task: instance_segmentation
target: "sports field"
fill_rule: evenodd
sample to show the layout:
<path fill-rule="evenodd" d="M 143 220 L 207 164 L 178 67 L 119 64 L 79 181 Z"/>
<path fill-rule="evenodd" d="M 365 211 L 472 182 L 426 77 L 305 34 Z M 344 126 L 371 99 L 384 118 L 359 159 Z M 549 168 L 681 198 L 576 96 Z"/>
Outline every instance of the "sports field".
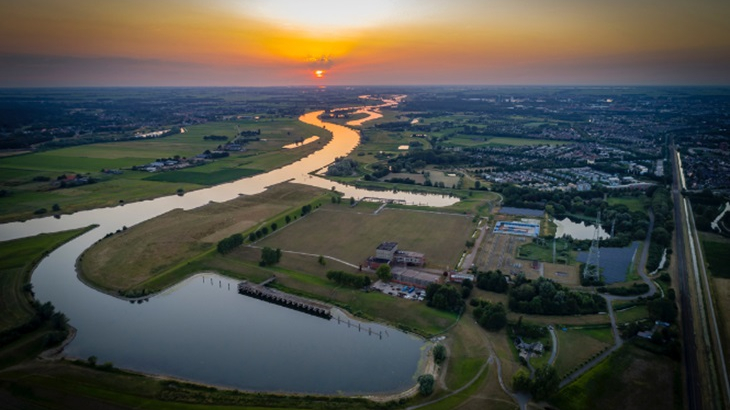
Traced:
<path fill-rule="evenodd" d="M 459 260 L 461 253 L 465 248 L 465 242 L 471 235 L 474 225 L 470 217 L 459 215 L 386 208 L 376 215 L 369 209 L 361 214 L 358 207 L 352 208 L 345 204 L 337 205 L 326 204 L 311 215 L 262 240 L 259 245 L 288 250 L 333 256 L 354 264 L 359 264 L 375 254 L 375 249 L 381 242 L 390 241 L 398 242 L 399 249 L 425 253 L 428 268 L 440 269 L 453 268 Z"/>

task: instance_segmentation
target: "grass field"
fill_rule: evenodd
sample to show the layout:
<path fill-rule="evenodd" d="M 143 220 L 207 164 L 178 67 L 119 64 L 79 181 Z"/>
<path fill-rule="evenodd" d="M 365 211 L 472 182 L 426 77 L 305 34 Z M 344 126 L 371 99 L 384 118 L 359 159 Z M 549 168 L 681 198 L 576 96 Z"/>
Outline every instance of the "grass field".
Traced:
<path fill-rule="evenodd" d="M 31 271 L 40 260 L 51 251 L 88 230 L 88 228 L 80 229 L 49 234 L 42 234 L 38 236 L 2 242 L 0 248 L 0 331 L 6 330 L 19 326 L 31 318 L 34 312 L 29 302 L 29 294 L 23 291 L 23 285 L 30 283 Z"/>
<path fill-rule="evenodd" d="M 241 233 L 285 212 L 296 209 L 323 195 L 324 190 L 296 184 L 280 184 L 258 195 L 240 197 L 224 203 L 213 203 L 203 207 L 187 211 L 177 209 L 110 237 L 96 244 L 84 253 L 80 261 L 81 273 L 85 280 L 102 289 L 109 291 L 138 289 L 158 290 L 172 284 L 183 277 L 172 275 L 158 278 L 181 263 L 189 263 L 197 257 L 213 249 L 218 241 L 235 233 Z"/>
<path fill-rule="evenodd" d="M 534 242 L 525 244 L 519 247 L 517 255 L 520 259 L 535 260 L 553 263 L 553 241 L 546 241 L 544 245 L 539 244 L 533 241 Z M 555 253 L 556 261 L 561 264 L 567 262 L 568 265 L 574 265 L 576 261 L 577 252 L 571 250 L 571 245 L 566 241 L 558 238 L 555 242 Z"/>
<path fill-rule="evenodd" d="M 616 319 L 618 324 L 630 322 L 634 322 L 638 320 L 645 319 L 649 317 L 649 313 L 646 305 L 638 305 L 633 307 L 619 311 L 616 311 Z"/>
<path fill-rule="evenodd" d="M 17 156 L 0 158 L 0 188 L 11 194 L 0 198 L 0 221 L 6 221 L 31 218 L 36 210 L 44 208 L 50 212 L 53 205 L 58 203 L 61 213 L 69 213 L 84 209 L 116 205 L 121 200 L 128 202 L 175 194 L 179 188 L 188 191 L 241 178 L 280 167 L 308 155 L 324 146 L 331 138 L 330 132 L 302 123 L 295 119 L 282 118 L 271 121 L 240 120 L 210 123 L 187 127 L 188 132 L 163 138 L 93 144 Z M 190 157 L 201 153 L 207 149 L 213 150 L 222 142 L 202 139 L 207 135 L 224 135 L 231 139 L 236 135 L 237 127 L 242 130 L 261 130 L 261 140 L 247 144 L 245 152 L 231 153 L 230 157 L 220 159 L 206 165 L 189 169 L 153 174 L 147 172 L 127 170 L 132 166 L 145 164 L 160 158 L 176 156 Z M 52 189 L 50 182 L 32 181 L 37 177 L 54 179 L 63 174 L 81 174 L 93 177 L 97 183 L 60 189 Z M 321 137 L 317 142 L 292 150 L 286 150 L 281 147 L 299 138 L 317 135 Z M 125 169 L 121 175 L 103 174 L 101 169 Z"/>
<path fill-rule="evenodd" d="M 724 241 L 713 241 L 708 239 L 701 242 L 704 250 L 705 259 L 709 269 L 714 277 L 725 278 L 730 279 L 730 252 L 727 251 L 730 249 L 730 242 Z"/>
<path fill-rule="evenodd" d="M 679 363 L 672 360 L 665 356 L 656 355 L 638 348 L 627 344 L 574 382 L 560 391 L 549 403 L 563 410 L 596 408 L 595 409 L 653 410 L 682 409 L 681 389 L 681 376 Z"/>
<path fill-rule="evenodd" d="M 377 215 L 370 213 L 360 213 L 357 207 L 351 208 L 347 205 L 336 205 L 326 204 L 321 208 L 306 218 L 281 230 L 261 241 L 260 245 L 286 250 L 333 256 L 357 265 L 375 254 L 375 249 L 381 242 L 388 241 L 399 242 L 399 249 L 425 253 L 428 267 L 439 269 L 455 266 L 474 227 L 471 218 L 457 215 L 421 212 L 386 208 Z"/>
<path fill-rule="evenodd" d="M 648 205 L 648 199 L 645 195 L 640 197 L 608 197 L 607 201 L 609 205 L 623 205 L 627 206 L 630 212 L 645 212 L 645 210 Z"/>
<path fill-rule="evenodd" d="M 610 327 L 588 328 L 567 327 L 568 331 L 563 331 L 561 327 L 556 328 L 559 350 L 555 363 L 555 367 L 560 377 L 573 371 L 597 354 L 601 352 L 612 345 L 613 339 Z"/>

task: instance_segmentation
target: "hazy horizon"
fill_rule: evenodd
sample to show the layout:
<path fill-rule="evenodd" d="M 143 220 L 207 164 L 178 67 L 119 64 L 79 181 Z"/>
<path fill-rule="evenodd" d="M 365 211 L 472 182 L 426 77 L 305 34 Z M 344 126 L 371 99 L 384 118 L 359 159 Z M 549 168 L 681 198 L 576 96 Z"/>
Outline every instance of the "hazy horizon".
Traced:
<path fill-rule="evenodd" d="M 444 4 L 435 0 L 374 0 L 363 2 L 324 0 L 210 0 L 204 4 L 191 0 L 131 1 L 93 0 L 30 0 L 22 2 L 0 1 L 0 10 L 5 18 L 0 34 L 0 87 L 203 87 L 340 85 L 345 86 L 409 85 L 482 86 L 721 86 L 730 84 L 730 3 L 710 0 L 689 3 L 681 0 L 590 2 L 574 0 L 526 0 L 521 2 L 457 0 Z"/>

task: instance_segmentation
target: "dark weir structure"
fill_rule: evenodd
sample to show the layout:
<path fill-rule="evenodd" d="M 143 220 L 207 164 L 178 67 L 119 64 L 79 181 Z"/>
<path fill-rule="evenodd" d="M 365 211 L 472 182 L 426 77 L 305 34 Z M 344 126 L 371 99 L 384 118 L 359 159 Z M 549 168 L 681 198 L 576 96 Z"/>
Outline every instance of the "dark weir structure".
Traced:
<path fill-rule="evenodd" d="M 330 307 L 304 298 L 276 291 L 265 286 L 275 280 L 274 276 L 260 284 L 254 284 L 247 281 L 243 281 L 238 284 L 238 292 L 241 294 L 300 311 L 330 320 L 332 316 Z"/>

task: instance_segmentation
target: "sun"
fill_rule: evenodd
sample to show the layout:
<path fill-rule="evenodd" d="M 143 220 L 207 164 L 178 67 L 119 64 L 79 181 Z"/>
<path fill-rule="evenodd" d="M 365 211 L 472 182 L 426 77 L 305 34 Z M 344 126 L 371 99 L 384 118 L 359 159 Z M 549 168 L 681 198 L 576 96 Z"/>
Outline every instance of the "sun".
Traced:
<path fill-rule="evenodd" d="M 318 78 L 323 78 L 326 72 L 325 70 L 315 70 L 314 73 L 315 77 Z"/>

